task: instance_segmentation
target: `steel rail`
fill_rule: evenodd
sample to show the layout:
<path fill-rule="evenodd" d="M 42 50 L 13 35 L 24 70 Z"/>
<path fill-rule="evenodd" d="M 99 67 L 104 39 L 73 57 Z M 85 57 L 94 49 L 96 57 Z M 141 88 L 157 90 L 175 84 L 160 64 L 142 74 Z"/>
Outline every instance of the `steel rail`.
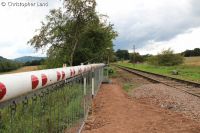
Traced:
<path fill-rule="evenodd" d="M 147 79 L 151 81 L 152 82 L 157 83 L 161 83 L 168 86 L 172 87 L 185 92 L 195 96 L 200 97 L 200 83 L 184 80 L 171 77 L 159 74 L 157 74 L 150 72 L 145 71 L 132 68 L 129 68 L 124 66 L 118 65 L 114 65 L 117 67 L 126 71 L 137 75 Z"/>

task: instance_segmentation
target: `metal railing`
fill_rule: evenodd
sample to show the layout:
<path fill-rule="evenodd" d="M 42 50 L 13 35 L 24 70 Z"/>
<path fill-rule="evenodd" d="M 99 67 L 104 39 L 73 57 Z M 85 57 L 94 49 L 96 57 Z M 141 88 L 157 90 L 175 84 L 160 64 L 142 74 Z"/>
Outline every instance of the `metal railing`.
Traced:
<path fill-rule="evenodd" d="M 104 77 L 104 64 L 99 67 L 91 67 L 91 69 L 87 71 L 81 72 L 75 76 L 72 76 L 48 86 L 46 86 L 35 91 L 30 92 L 17 97 L 15 97 L 6 101 L 0 102 L 0 133 L 63 133 L 61 132 L 70 133 L 80 132 L 80 128 L 84 121 L 87 117 L 93 96 L 95 96 L 97 92 Z M 1 84 L 1 77 L 0 82 Z"/>

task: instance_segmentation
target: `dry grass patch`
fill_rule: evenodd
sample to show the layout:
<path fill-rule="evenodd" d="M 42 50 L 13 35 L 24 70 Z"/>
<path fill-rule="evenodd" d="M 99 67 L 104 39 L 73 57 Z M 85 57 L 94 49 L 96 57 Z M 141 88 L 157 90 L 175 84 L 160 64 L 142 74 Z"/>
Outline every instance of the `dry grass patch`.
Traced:
<path fill-rule="evenodd" d="M 39 66 L 26 66 L 19 68 L 19 69 L 8 72 L 2 73 L 0 73 L 0 75 L 3 74 L 8 74 L 15 73 L 26 72 L 31 71 L 35 71 L 39 69 Z"/>
<path fill-rule="evenodd" d="M 184 64 L 187 65 L 196 66 L 200 66 L 200 56 L 196 57 L 186 57 L 185 60 Z"/>

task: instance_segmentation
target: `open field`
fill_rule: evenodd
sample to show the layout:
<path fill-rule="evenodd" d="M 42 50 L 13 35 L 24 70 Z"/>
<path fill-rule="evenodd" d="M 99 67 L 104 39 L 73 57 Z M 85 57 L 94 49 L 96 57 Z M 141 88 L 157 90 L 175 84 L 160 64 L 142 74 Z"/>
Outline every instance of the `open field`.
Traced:
<path fill-rule="evenodd" d="M 137 69 L 146 71 L 151 72 L 158 74 L 166 75 L 169 76 L 181 79 L 194 81 L 196 82 L 200 82 L 200 66 L 183 65 L 175 66 L 154 66 L 150 65 L 143 63 L 145 64 L 136 64 L 134 65 L 130 63 L 126 63 L 122 62 L 124 63 L 117 63 L 120 65 L 125 66 L 131 68 L 135 68 Z M 177 75 L 172 75 L 172 71 L 174 70 L 177 70 L 179 74 Z"/>
<path fill-rule="evenodd" d="M 0 75 L 3 74 L 7 74 L 16 73 L 25 72 L 39 70 L 40 68 L 40 66 L 26 66 L 19 68 L 19 69 L 8 72 L 6 72 L 0 73 Z"/>
<path fill-rule="evenodd" d="M 186 65 L 195 66 L 200 66 L 200 57 L 186 57 L 185 60 L 184 64 Z"/>

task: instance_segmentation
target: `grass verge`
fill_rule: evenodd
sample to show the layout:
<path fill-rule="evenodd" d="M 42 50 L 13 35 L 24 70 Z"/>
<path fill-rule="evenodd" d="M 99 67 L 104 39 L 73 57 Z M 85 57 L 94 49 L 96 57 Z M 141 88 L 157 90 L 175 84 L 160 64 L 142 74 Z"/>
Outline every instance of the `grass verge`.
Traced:
<path fill-rule="evenodd" d="M 146 64 L 140 64 L 124 63 L 116 63 L 119 65 L 131 68 L 133 68 L 145 71 L 168 76 L 181 79 L 188 80 L 196 82 L 199 82 L 200 84 L 200 66 L 191 66 L 187 65 L 171 66 L 154 66 Z M 173 75 L 172 72 L 173 70 L 177 70 L 179 74 L 177 75 Z"/>

